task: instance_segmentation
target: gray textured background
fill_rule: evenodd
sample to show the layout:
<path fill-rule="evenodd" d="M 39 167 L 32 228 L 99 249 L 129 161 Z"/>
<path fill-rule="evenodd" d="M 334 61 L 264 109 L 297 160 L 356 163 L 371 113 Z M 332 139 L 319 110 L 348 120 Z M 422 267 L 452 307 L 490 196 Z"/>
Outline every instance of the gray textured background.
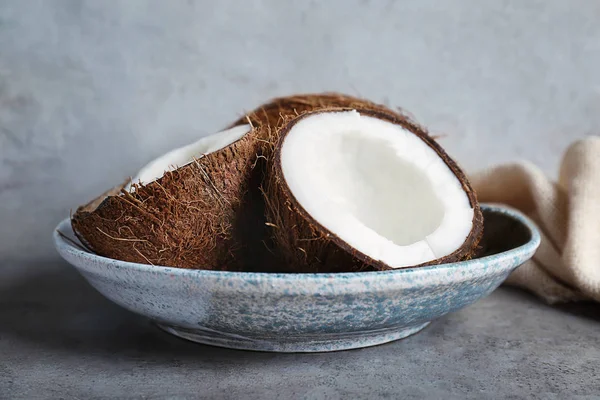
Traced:
<path fill-rule="evenodd" d="M 51 250 L 49 232 L 69 210 L 133 173 L 148 160 L 171 148 L 223 127 L 243 112 L 274 96 L 309 91 L 338 90 L 402 106 L 433 131 L 450 135 L 442 143 L 470 171 L 490 164 L 526 157 L 554 174 L 562 150 L 572 140 L 600 129 L 600 2 L 594 1 L 426 1 L 413 2 L 387 1 L 194 1 L 12 1 L 0 3 L 0 254 L 4 257 L 45 257 Z"/>
<path fill-rule="evenodd" d="M 172 382 L 185 394 L 195 394 L 203 375 L 224 380 L 205 388 L 206 393 L 266 395 L 259 388 L 272 384 L 290 395 L 336 394 L 334 387 L 344 385 L 347 396 L 368 391 L 378 396 L 466 395 L 492 397 L 502 390 L 558 399 L 565 390 L 581 396 L 594 395 L 598 368 L 590 365 L 598 355 L 597 322 L 556 311 L 505 290 L 431 328 L 411 341 L 337 356 L 250 356 L 204 348 L 202 361 L 188 356 L 199 348 L 161 336 L 133 317 L 102 300 L 56 257 L 49 239 L 53 226 L 73 208 L 129 175 L 148 160 L 169 149 L 221 128 L 241 113 L 274 96 L 310 91 L 337 90 L 404 107 L 435 133 L 446 133 L 443 144 L 469 172 L 506 160 L 529 159 L 554 176 L 562 150 L 574 139 L 600 131 L 600 1 L 533 1 L 279 1 L 1 1 L 0 5 L 0 315 L 0 386 L 0 395 L 74 396 L 173 393 L 164 386 Z M 391 357 L 390 349 L 409 355 L 410 366 Z M 101 381 L 115 380 L 103 393 L 95 376 Z M 494 362 L 490 375 L 476 375 Z M 403 393 L 398 383 L 412 382 Z M 168 383 L 158 379 L 169 370 Z M 360 374 L 372 383 L 362 384 Z M 43 367 L 32 367 L 41 358 Z M 260 365 L 272 365 L 259 373 Z"/>

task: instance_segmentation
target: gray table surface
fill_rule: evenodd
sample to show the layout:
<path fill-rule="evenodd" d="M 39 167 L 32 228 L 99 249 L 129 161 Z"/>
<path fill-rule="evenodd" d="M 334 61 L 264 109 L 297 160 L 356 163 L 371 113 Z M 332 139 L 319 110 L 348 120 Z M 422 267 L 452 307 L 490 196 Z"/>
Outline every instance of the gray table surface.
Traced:
<path fill-rule="evenodd" d="M 437 321 L 419 335 L 392 344 L 341 353 L 304 355 L 253 353 L 219 349 L 187 343 L 160 332 L 144 320 L 104 300 L 55 254 L 50 237 L 53 228 L 70 210 L 133 173 L 151 158 L 223 127 L 241 113 L 274 96 L 300 92 L 337 90 L 404 107 L 435 134 L 443 133 L 442 144 L 470 172 L 501 162 L 527 159 L 555 177 L 563 149 L 574 140 L 600 131 L 600 3 L 596 1 L 393 1 L 335 0 L 324 2 L 238 1 L 6 1 L 0 2 L 0 398 L 167 398 L 172 397 L 287 398 L 600 398 L 600 315 L 594 303 L 552 308 L 521 292 L 504 287 L 471 307 Z"/>
<path fill-rule="evenodd" d="M 326 399 L 349 398 L 431 398 L 592 399 L 600 397 L 599 365 L 600 361 L 600 311 L 594 303 L 557 308 L 544 305 L 531 296 L 503 287 L 475 305 L 436 321 L 421 333 L 400 341 L 370 348 L 334 353 L 304 354 L 271 354 L 222 349 L 187 342 L 164 333 L 144 319 L 120 308 L 102 297 L 73 270 L 58 259 L 42 263 L 3 265 L 2 282 L 12 275 L 11 283 L 0 291 L 0 398 L 183 398 L 309 398 Z"/>

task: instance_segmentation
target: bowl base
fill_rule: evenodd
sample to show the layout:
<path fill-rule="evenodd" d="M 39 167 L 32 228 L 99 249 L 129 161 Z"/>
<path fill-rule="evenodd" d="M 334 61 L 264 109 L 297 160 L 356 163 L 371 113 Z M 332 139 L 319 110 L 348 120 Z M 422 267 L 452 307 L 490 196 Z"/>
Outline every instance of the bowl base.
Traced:
<path fill-rule="evenodd" d="M 343 334 L 288 336 L 280 336 L 268 338 L 254 338 L 233 334 L 228 334 L 204 328 L 192 329 L 178 327 L 162 323 L 156 322 L 158 327 L 171 334 L 190 341 L 213 346 L 235 349 L 256 351 L 289 353 L 300 352 L 304 353 L 313 352 L 327 352 L 363 348 L 386 343 L 407 337 L 424 329 L 430 322 L 404 327 L 383 329 L 374 331 L 358 332 L 350 334 Z"/>

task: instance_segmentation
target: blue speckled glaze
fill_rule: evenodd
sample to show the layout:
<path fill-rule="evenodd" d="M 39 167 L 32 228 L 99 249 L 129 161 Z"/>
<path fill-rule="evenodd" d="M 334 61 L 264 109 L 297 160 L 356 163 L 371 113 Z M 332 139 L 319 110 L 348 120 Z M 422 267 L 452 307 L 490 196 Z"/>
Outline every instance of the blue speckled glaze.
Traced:
<path fill-rule="evenodd" d="M 528 219 L 516 211 L 485 205 L 486 212 L 498 213 L 521 224 L 530 234 L 529 242 L 502 253 L 458 263 L 381 272 L 301 274 L 250 273 L 179 269 L 126 262 L 105 258 L 82 250 L 55 231 L 54 240 L 58 252 L 84 276 L 92 286 L 109 299 L 134 312 L 148 317 L 168 332 L 193 341 L 224 347 L 262 351 L 295 352 L 331 351 L 371 346 L 403 338 L 424 328 L 430 321 L 462 308 L 486 296 L 501 284 L 512 271 L 532 256 L 540 242 L 539 232 Z M 68 234 L 72 233 L 69 220 L 65 218 L 56 230 Z"/>

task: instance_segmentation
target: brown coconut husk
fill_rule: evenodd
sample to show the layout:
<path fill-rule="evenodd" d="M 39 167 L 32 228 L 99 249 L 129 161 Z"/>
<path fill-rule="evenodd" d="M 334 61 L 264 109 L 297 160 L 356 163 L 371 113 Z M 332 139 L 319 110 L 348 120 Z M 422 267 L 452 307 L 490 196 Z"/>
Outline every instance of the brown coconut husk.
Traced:
<path fill-rule="evenodd" d="M 310 215 L 295 198 L 286 184 L 281 165 L 281 149 L 286 136 L 295 124 L 307 116 L 323 112 L 336 112 L 340 109 L 322 109 L 322 110 L 306 113 L 288 123 L 279 130 L 278 139 L 264 186 L 267 222 L 271 228 L 273 245 L 282 259 L 287 270 L 295 272 L 352 272 L 370 270 L 388 270 L 392 268 L 378 260 L 373 259 L 351 247 L 333 232 L 329 231 Z M 440 156 L 460 181 L 474 210 L 473 228 L 461 247 L 450 255 L 425 263 L 404 268 L 455 262 L 474 257 L 483 232 L 483 219 L 477 198 L 465 174 L 440 146 L 427 133 L 422 127 L 396 113 L 391 113 L 383 109 L 358 109 L 359 113 L 384 120 L 401 126 L 417 136 Z"/>
<path fill-rule="evenodd" d="M 72 227 L 78 238 L 92 251 L 103 256 L 126 261 L 157 265 L 197 269 L 229 270 L 244 269 L 243 235 L 248 234 L 237 223 L 251 206 L 248 196 L 250 182 L 256 183 L 255 175 L 263 173 L 256 168 L 257 142 L 254 131 L 229 146 L 195 160 L 187 165 L 166 173 L 159 179 L 146 185 L 133 184 L 133 191 L 124 190 L 125 184 L 119 186 L 86 205 L 79 208 L 72 217 Z"/>
<path fill-rule="evenodd" d="M 407 115 L 399 110 L 397 112 L 384 105 L 360 98 L 334 92 L 302 94 L 275 98 L 251 111 L 234 122 L 230 127 L 249 123 L 256 128 L 263 143 L 263 156 L 270 157 L 278 138 L 279 131 L 291 120 L 305 113 L 325 109 L 354 109 L 381 110 L 410 119 Z"/>

